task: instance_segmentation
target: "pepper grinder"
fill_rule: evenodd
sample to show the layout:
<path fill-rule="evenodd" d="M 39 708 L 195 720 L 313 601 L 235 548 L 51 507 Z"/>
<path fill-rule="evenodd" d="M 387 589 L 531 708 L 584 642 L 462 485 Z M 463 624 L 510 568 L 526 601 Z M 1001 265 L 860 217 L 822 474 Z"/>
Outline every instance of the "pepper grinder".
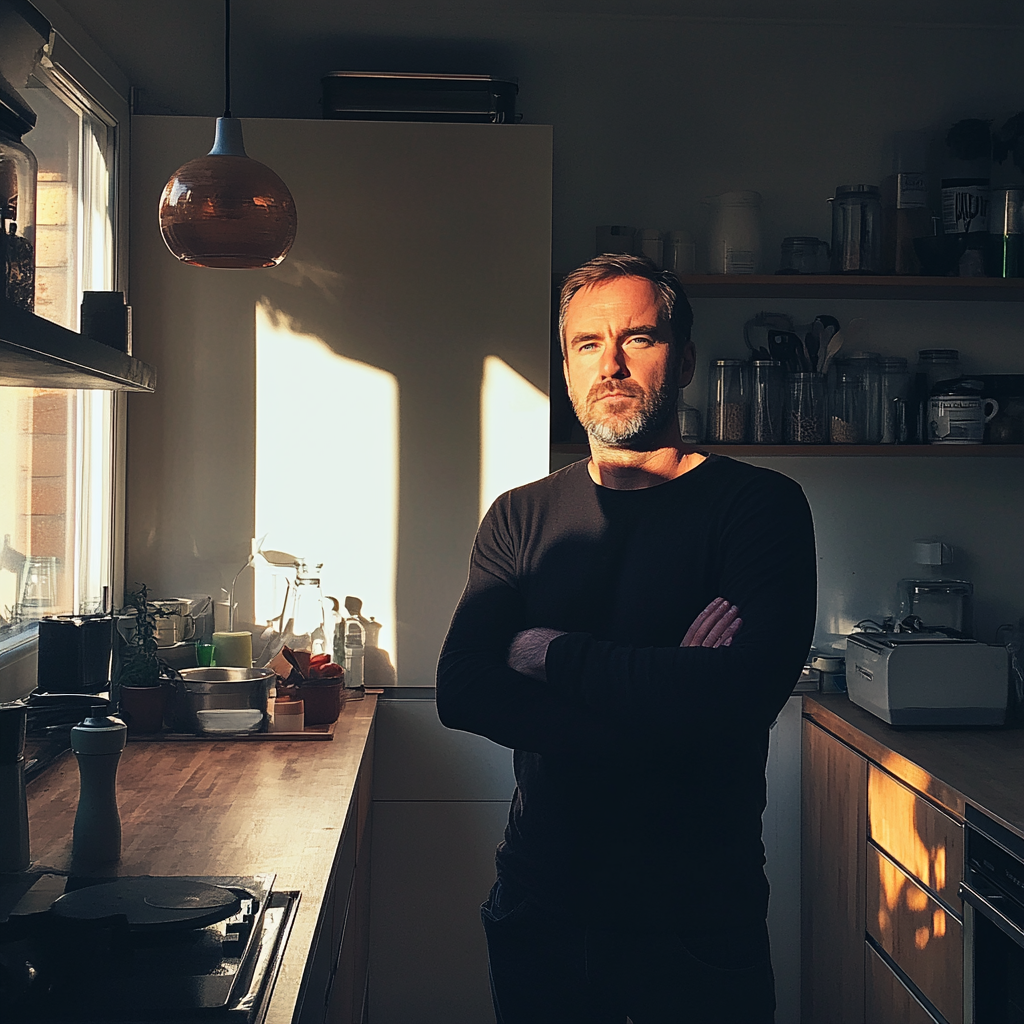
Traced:
<path fill-rule="evenodd" d="M 19 702 L 0 706 L 0 873 L 22 871 L 28 867 L 30 859 L 27 803 L 24 772 L 25 768 L 24 750 L 26 734 L 27 706 Z"/>
<path fill-rule="evenodd" d="M 118 719 L 111 717 L 89 717 L 71 729 L 71 746 L 79 763 L 80 775 L 80 797 L 73 829 L 72 858 L 75 866 L 99 865 L 119 860 L 121 851 L 121 827 L 116 799 L 116 776 L 119 759 L 126 742 L 126 725 Z"/>

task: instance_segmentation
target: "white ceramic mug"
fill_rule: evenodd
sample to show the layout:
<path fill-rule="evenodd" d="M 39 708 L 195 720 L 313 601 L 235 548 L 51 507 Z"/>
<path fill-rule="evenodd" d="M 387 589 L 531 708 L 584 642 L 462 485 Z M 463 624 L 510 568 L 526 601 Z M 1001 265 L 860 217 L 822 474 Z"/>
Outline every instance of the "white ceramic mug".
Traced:
<path fill-rule="evenodd" d="M 928 400 L 928 442 L 934 444 L 982 444 L 984 437 L 984 426 L 999 412 L 999 405 L 996 400 L 975 395 L 937 395 Z"/>

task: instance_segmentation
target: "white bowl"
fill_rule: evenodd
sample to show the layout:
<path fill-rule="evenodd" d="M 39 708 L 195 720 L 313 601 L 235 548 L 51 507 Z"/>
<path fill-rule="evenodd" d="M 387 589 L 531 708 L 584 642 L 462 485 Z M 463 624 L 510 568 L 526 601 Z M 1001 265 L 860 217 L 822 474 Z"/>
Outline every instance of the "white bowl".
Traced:
<path fill-rule="evenodd" d="M 213 709 L 197 711 L 196 714 L 201 732 L 215 734 L 250 732 L 257 731 L 263 720 L 263 712 L 257 709 L 245 708 L 243 709 Z"/>

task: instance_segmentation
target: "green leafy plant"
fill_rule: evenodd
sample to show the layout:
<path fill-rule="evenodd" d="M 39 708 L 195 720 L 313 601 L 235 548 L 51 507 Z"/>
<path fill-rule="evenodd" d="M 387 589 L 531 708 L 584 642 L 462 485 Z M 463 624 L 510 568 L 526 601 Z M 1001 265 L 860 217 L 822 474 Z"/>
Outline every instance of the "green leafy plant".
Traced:
<path fill-rule="evenodd" d="M 141 583 L 136 590 L 130 591 L 125 595 L 125 604 L 121 611 L 121 615 L 135 615 L 135 629 L 130 639 L 126 640 L 121 650 L 120 663 L 116 680 L 119 686 L 140 687 L 154 687 L 160 685 L 165 676 L 166 666 L 157 655 L 158 647 L 156 640 L 156 618 L 159 613 L 149 606 L 147 585 Z"/>

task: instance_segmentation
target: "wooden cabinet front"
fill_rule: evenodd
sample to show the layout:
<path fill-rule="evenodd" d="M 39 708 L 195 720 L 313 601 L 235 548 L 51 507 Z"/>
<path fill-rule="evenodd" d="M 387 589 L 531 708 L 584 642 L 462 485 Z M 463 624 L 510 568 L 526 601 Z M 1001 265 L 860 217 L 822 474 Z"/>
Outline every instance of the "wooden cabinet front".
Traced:
<path fill-rule="evenodd" d="M 802 948 L 802 1019 L 809 1024 L 864 1024 L 864 895 L 867 804 L 867 760 L 806 718 L 803 725 Z"/>
<path fill-rule="evenodd" d="M 888 966 L 870 944 L 865 943 L 865 970 L 866 978 L 865 1001 L 865 1021 L 871 1024 L 936 1024 L 935 1019 Z"/>
<path fill-rule="evenodd" d="M 868 796 L 869 838 L 944 903 L 958 912 L 962 912 L 962 905 L 957 892 L 962 876 L 964 857 L 964 827 L 924 798 L 872 764 L 869 769 Z"/>
<path fill-rule="evenodd" d="M 963 936 L 961 923 L 937 902 L 918 882 L 870 844 L 867 849 L 866 922 L 867 932 L 920 990 L 950 1024 L 963 1024 Z"/>

